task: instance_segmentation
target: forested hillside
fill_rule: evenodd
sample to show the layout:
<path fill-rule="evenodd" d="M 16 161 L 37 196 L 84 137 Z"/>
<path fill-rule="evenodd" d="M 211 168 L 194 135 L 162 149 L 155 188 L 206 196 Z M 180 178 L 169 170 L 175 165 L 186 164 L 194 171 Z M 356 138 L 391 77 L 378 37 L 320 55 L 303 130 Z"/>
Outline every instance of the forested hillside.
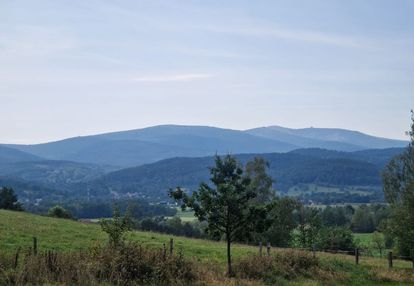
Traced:
<path fill-rule="evenodd" d="M 261 157 L 270 163 L 269 173 L 275 181 L 274 185 L 275 189 L 286 194 L 292 187 L 310 184 L 314 184 L 326 186 L 334 186 L 342 188 L 353 186 L 360 186 L 369 187 L 369 193 L 379 193 L 381 187 L 380 174 L 386 161 L 402 151 L 396 147 L 395 149 L 375 150 L 352 152 L 341 152 L 318 149 L 303 149 L 285 153 L 257 154 L 246 154 L 236 155 L 237 159 L 244 163 L 255 157 Z M 88 184 L 103 193 L 115 192 L 124 193 L 135 193 L 140 196 L 147 196 L 155 199 L 166 198 L 165 194 L 168 189 L 178 186 L 191 190 L 196 189 L 201 181 L 208 182 L 209 168 L 214 162 L 214 157 L 204 157 L 200 158 L 175 158 L 133 168 L 128 168 L 110 173 Z"/>

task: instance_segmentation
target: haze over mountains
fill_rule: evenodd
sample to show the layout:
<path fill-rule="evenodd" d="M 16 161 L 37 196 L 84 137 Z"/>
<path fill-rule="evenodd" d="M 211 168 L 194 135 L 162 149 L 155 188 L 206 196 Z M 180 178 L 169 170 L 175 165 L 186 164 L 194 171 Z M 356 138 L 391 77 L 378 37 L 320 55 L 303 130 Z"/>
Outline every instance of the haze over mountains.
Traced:
<path fill-rule="evenodd" d="M 210 156 L 216 154 L 270 153 L 275 152 L 286 152 L 301 148 L 318 148 L 342 151 L 355 151 L 369 149 L 379 149 L 397 147 L 405 147 L 408 143 L 404 141 L 376 137 L 364 134 L 360 132 L 341 129 L 316 128 L 293 129 L 274 126 L 257 128 L 243 131 L 203 126 L 161 125 L 147 128 L 65 139 L 60 141 L 31 145 L 8 145 L 2 146 L 25 152 L 29 155 L 51 160 L 60 160 L 121 167 L 131 167 L 175 157 L 193 157 Z"/>
<path fill-rule="evenodd" d="M 380 174 L 383 167 L 391 158 L 402 151 L 401 147 L 405 147 L 408 142 L 371 136 L 355 131 L 318 128 L 292 129 L 275 126 L 257 128 L 243 131 L 202 126 L 161 125 L 147 128 L 65 139 L 60 141 L 31 145 L 0 145 L 0 185 L 13 186 L 25 202 L 35 202 L 41 199 L 52 199 L 56 201 L 93 196 L 98 199 L 133 195 L 157 201 L 166 199 L 166 190 L 179 185 L 191 189 L 196 188 L 201 181 L 207 181 L 209 176 L 208 167 L 214 165 L 214 155 L 232 153 L 243 163 L 256 156 L 264 157 L 270 164 L 270 173 L 277 182 L 275 186 L 279 191 L 287 192 L 293 188 L 308 188 L 311 184 L 341 188 L 348 197 L 352 195 L 351 190 L 377 198 L 381 187 Z"/>

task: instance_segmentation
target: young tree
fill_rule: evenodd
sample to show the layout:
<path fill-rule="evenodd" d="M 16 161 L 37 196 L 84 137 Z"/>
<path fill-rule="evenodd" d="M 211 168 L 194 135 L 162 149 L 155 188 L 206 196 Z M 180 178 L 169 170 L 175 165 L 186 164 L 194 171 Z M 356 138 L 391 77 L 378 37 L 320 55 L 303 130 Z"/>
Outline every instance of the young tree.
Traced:
<path fill-rule="evenodd" d="M 354 232 L 361 233 L 370 233 L 374 231 L 375 227 L 372 213 L 370 208 L 366 205 L 360 205 L 356 210 L 352 218 L 351 223 L 351 227 Z"/>
<path fill-rule="evenodd" d="M 260 204 L 268 203 L 275 198 L 275 192 L 272 186 L 273 182 L 272 178 L 268 175 L 269 163 L 260 157 L 255 157 L 254 159 L 246 163 L 246 174 L 251 180 L 250 184 L 250 188 L 256 192 L 256 197 L 253 201 Z"/>
<path fill-rule="evenodd" d="M 411 140 L 405 151 L 400 155 L 393 158 L 385 168 L 382 178 L 385 197 L 390 204 L 392 209 L 387 231 L 394 237 L 401 255 L 411 255 L 411 251 L 414 250 L 414 112 L 411 110 L 411 130 L 407 132 Z"/>
<path fill-rule="evenodd" d="M 216 156 L 215 163 L 215 167 L 210 169 L 212 186 L 205 183 L 201 184 L 198 191 L 194 192 L 191 196 L 187 195 L 180 187 L 174 191 L 170 190 L 170 196 L 176 200 L 182 202 L 182 209 L 190 208 L 194 210 L 196 217 L 201 221 L 208 221 L 207 231 L 215 237 L 224 235 L 227 243 L 227 261 L 228 275 L 232 276 L 231 251 L 231 243 L 237 238 L 240 233 L 248 231 L 258 231 L 265 226 L 259 222 L 263 222 L 267 211 L 262 207 L 251 203 L 256 196 L 256 191 L 249 187 L 251 181 L 249 177 L 243 175 L 243 169 L 233 156 L 228 155 L 223 158 Z"/>
<path fill-rule="evenodd" d="M 382 252 L 385 248 L 385 240 L 383 236 L 380 232 L 376 231 L 372 234 L 372 246 L 379 251 L 380 255 L 381 258 L 382 256 Z"/>
<path fill-rule="evenodd" d="M 101 219 L 100 221 L 101 229 L 108 234 L 109 240 L 109 244 L 114 247 L 118 247 L 122 244 L 124 236 L 127 231 L 131 230 L 129 218 L 128 211 L 126 212 L 124 216 L 121 216 L 120 211 L 118 206 L 114 206 L 113 217 L 112 219 Z"/>
<path fill-rule="evenodd" d="M 22 205 L 18 200 L 12 188 L 4 187 L 0 189 L 0 209 L 5 209 L 17 211 L 23 211 L 23 209 Z"/>
<path fill-rule="evenodd" d="M 307 248 L 311 247 L 316 244 L 319 233 L 322 227 L 322 221 L 321 223 L 320 213 L 318 209 L 309 207 L 306 207 L 302 205 L 296 214 L 297 216 L 298 225 L 297 229 L 298 231 L 296 235 L 296 240 L 299 246 Z"/>
<path fill-rule="evenodd" d="M 273 245 L 284 247 L 290 246 L 292 239 L 292 235 L 293 231 L 297 225 L 295 219 L 294 212 L 299 209 L 301 205 L 300 202 L 292 198 L 284 197 L 275 199 L 268 205 L 268 215 L 270 222 L 270 226 L 268 230 L 263 234 L 264 238 Z"/>

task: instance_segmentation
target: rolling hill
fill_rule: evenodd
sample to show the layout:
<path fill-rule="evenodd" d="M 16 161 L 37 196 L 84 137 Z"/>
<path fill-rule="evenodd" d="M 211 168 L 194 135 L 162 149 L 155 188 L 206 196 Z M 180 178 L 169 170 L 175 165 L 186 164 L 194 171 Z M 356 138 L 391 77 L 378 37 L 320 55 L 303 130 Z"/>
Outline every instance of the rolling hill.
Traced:
<path fill-rule="evenodd" d="M 12 187 L 15 191 L 18 196 L 20 202 L 27 204 L 36 204 L 45 198 L 52 201 L 61 201 L 66 198 L 70 197 L 70 193 L 60 190 L 53 189 L 45 185 L 24 180 L 24 179 L 13 177 L 0 176 L 0 187 Z"/>
<path fill-rule="evenodd" d="M 60 160 L 123 167 L 131 167 L 155 162 L 161 160 L 176 157 L 198 157 L 229 153 L 236 154 L 286 152 L 301 148 L 321 148 L 342 151 L 353 151 L 377 148 L 404 147 L 408 142 L 370 136 L 359 132 L 340 129 L 309 128 L 303 129 L 290 129 L 276 126 L 259 128 L 243 131 L 203 126 L 161 125 L 147 128 L 88 136 L 71 138 L 59 141 L 32 145 L 10 145 L 3 146 L 51 160 Z"/>
<path fill-rule="evenodd" d="M 22 200 L 34 202 L 39 199 L 46 199 L 53 198 L 61 200 L 92 198 L 98 200 L 104 200 L 121 197 L 136 197 L 143 198 L 153 201 L 167 200 L 167 189 L 181 186 L 190 190 L 195 190 L 202 181 L 209 182 L 209 167 L 214 166 L 214 155 L 204 157 L 176 157 L 134 167 L 119 169 L 106 166 L 66 161 L 46 160 L 30 162 L 0 163 L 0 185 L 11 186 L 15 188 Z M 347 152 L 313 148 L 311 149 L 298 149 L 285 153 L 264 153 L 236 154 L 237 159 L 243 163 L 255 157 L 262 157 L 270 163 L 269 173 L 275 181 L 274 186 L 280 193 L 289 194 L 293 188 L 296 195 L 299 189 L 307 193 L 317 192 L 318 186 L 329 187 L 324 192 L 339 192 L 375 195 L 375 201 L 382 199 L 380 174 L 385 164 L 394 156 L 402 152 L 401 148 L 382 149 Z M 341 198 L 348 201 L 359 201 L 359 198 L 350 196 Z"/>
<path fill-rule="evenodd" d="M 235 156 L 243 163 L 257 156 L 262 157 L 270 163 L 270 174 L 275 180 L 274 188 L 285 193 L 291 188 L 303 184 L 314 184 L 343 187 L 352 186 L 371 186 L 373 191 L 379 191 L 381 187 L 380 174 L 386 161 L 403 150 L 395 148 L 393 149 L 360 151 L 354 152 L 342 152 L 317 149 L 303 149 L 285 153 L 251 154 L 239 154 Z M 88 183 L 96 192 L 107 193 L 134 194 L 155 199 L 166 198 L 166 193 L 169 188 L 180 186 L 190 190 L 196 189 L 201 181 L 208 182 L 209 176 L 208 166 L 214 166 L 214 156 L 197 158 L 173 158 L 146 165 L 124 169 L 109 173 L 94 181 Z"/>
<path fill-rule="evenodd" d="M 40 161 L 22 162 L 18 162 L 7 164 L 0 162 L 0 178 L 14 178 L 14 180 L 20 180 L 25 182 L 29 182 L 52 189 L 57 189 L 66 191 L 70 191 L 73 187 L 74 184 L 85 182 L 95 179 L 103 175 L 109 171 L 115 170 L 112 168 L 98 165 L 78 163 L 77 162 L 50 160 L 38 160 Z"/>
<path fill-rule="evenodd" d="M 246 130 L 246 132 L 253 135 L 271 139 L 277 139 L 286 142 L 295 142 L 295 145 L 305 148 L 318 148 L 345 151 L 352 151 L 368 149 L 381 149 L 397 147 L 405 147 L 408 143 L 404 141 L 377 137 L 368 135 L 357 131 L 335 128 L 310 128 L 294 129 L 277 126 L 269 126 Z"/>
<path fill-rule="evenodd" d="M 42 160 L 42 158 L 38 156 L 15 149 L 0 145 L 0 164 L 7 164 L 19 162 L 32 161 L 38 161 Z"/>

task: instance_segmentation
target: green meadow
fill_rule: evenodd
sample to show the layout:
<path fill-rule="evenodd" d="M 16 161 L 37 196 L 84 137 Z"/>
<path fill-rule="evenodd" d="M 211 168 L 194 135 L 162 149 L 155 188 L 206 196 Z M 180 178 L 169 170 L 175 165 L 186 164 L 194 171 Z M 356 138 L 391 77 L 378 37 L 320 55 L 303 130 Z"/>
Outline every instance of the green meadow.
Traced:
<path fill-rule="evenodd" d="M 22 212 L 16 212 L 0 210 L 0 252 L 13 254 L 19 248 L 28 248 L 32 246 L 33 237 L 37 237 L 39 251 L 56 250 L 62 252 L 73 252 L 87 249 L 95 245 L 105 245 L 107 241 L 106 234 L 102 232 L 98 224 L 86 223 L 40 216 Z M 414 273 L 411 262 L 399 260 L 394 261 L 394 268 L 389 270 L 385 259 L 369 257 L 361 257 L 360 265 L 356 266 L 354 257 L 349 255 L 317 253 L 318 257 L 323 265 L 332 271 L 333 278 L 329 283 L 318 277 L 303 277 L 298 280 L 289 281 L 287 285 L 413 285 L 414 281 Z M 226 247 L 224 243 L 206 240 L 193 239 L 149 232 L 133 231 L 127 234 L 126 240 L 142 243 L 143 247 L 154 249 L 161 249 L 164 243 L 168 248 L 169 238 L 174 238 L 174 251 L 183 253 L 184 257 L 202 263 L 215 264 L 224 271 L 226 259 Z M 258 247 L 239 244 L 234 244 L 232 248 L 232 255 L 235 262 L 258 254 Z M 289 250 L 285 249 L 273 248 L 271 254 L 280 255 Z M 357 234 L 358 238 L 365 243 L 369 241 L 369 234 Z M 343 278 L 336 281 L 336 275 Z M 263 285 L 259 284 L 239 284 L 242 285 Z M 373 275 L 379 277 L 372 280 Z M 342 281 L 346 277 L 346 282 Z"/>

